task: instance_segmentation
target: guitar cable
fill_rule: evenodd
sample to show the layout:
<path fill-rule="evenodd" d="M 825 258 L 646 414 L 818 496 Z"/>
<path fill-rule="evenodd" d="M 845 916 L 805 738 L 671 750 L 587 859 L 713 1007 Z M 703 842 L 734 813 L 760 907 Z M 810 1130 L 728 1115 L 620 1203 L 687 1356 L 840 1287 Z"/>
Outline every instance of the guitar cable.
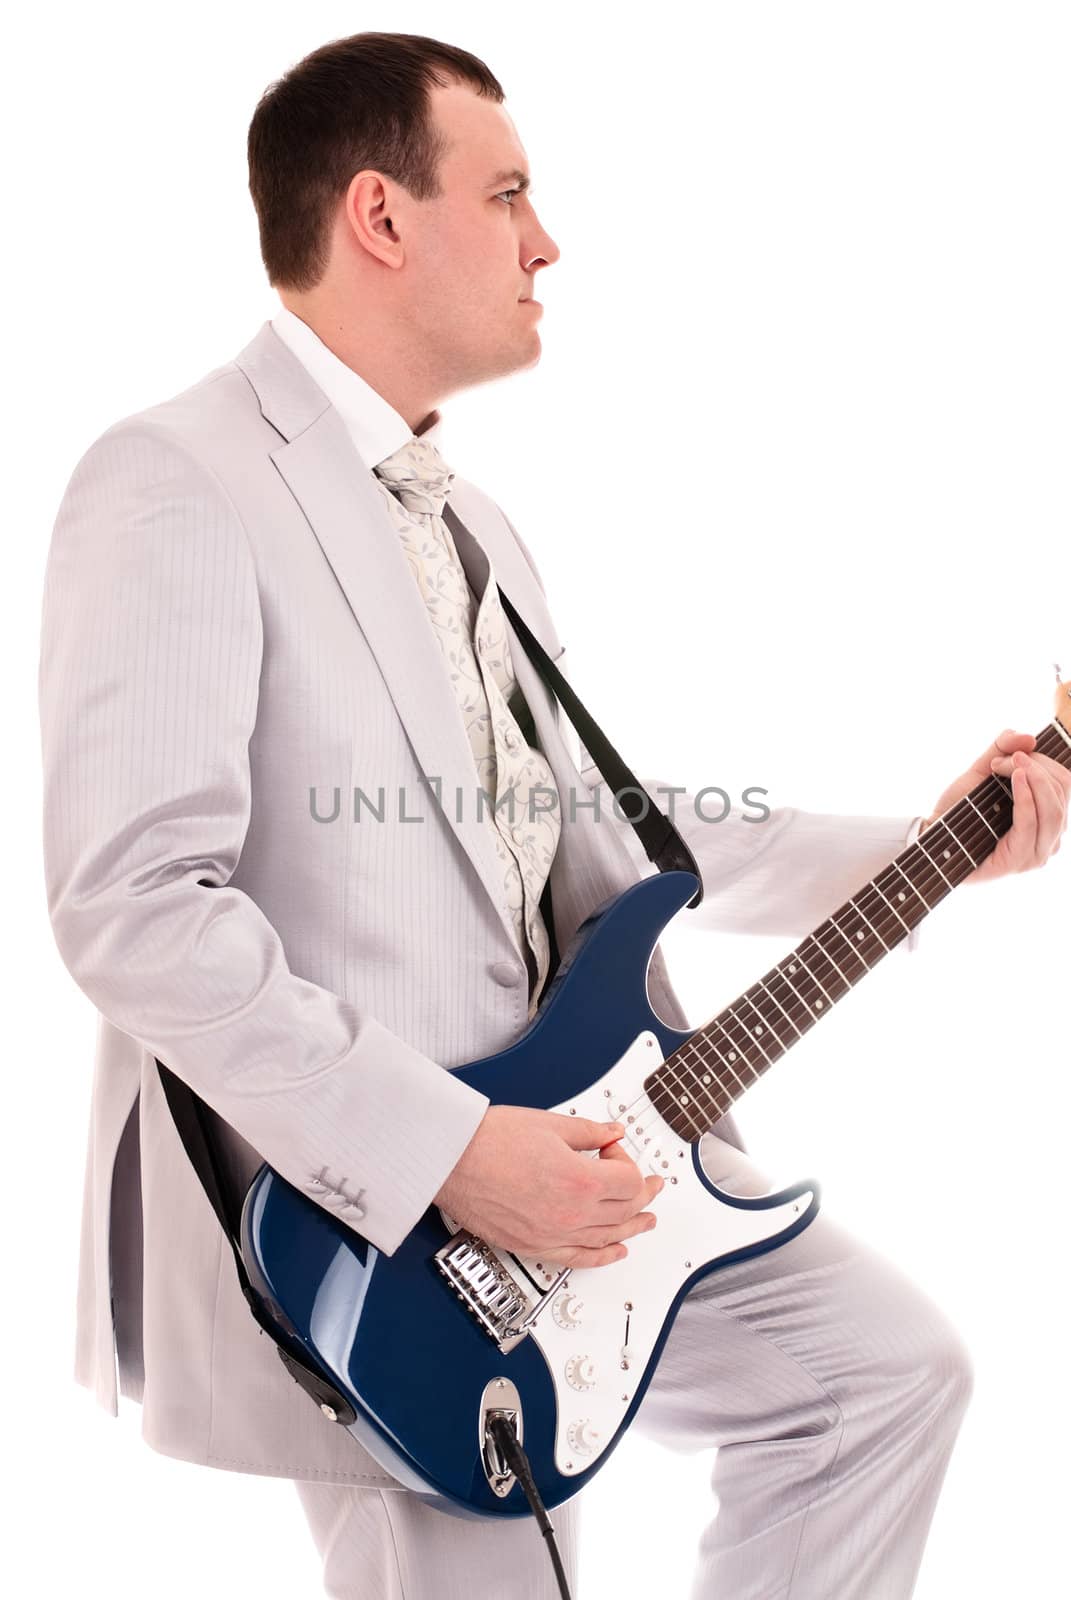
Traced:
<path fill-rule="evenodd" d="M 545 1539 L 562 1600 L 571 1600 L 566 1576 L 554 1535 L 554 1530 L 540 1496 L 526 1455 L 507 1416 L 501 1412 L 491 1416 L 487 1426 L 504 1459 L 525 1493 L 537 1522 Z"/>

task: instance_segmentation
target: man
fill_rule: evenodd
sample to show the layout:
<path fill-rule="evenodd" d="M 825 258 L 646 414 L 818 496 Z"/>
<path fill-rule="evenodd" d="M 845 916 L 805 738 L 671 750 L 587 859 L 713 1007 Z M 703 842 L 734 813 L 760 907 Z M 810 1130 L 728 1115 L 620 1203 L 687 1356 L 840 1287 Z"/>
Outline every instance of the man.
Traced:
<path fill-rule="evenodd" d="M 565 801 L 600 787 L 497 603 L 497 582 L 559 663 L 563 652 L 533 560 L 500 507 L 445 465 L 437 404 L 451 393 L 535 364 L 540 354 L 536 273 L 560 255 L 530 203 L 526 155 L 489 69 L 465 51 L 419 36 L 364 33 L 317 50 L 265 93 L 249 128 L 250 179 L 265 266 L 283 307 L 238 355 L 177 396 L 108 428 L 77 464 L 56 521 L 46 577 L 40 666 L 49 911 L 64 963 L 100 1011 L 80 1267 L 76 1375 L 116 1414 L 116 1385 L 142 1404 L 142 1434 L 153 1448 L 206 1465 L 294 1479 L 322 1558 L 327 1594 L 513 1600 L 557 1592 L 531 1521 L 464 1523 L 421 1504 L 292 1383 L 245 1307 L 221 1231 L 177 1136 L 154 1064 L 158 1056 L 212 1107 L 234 1176 L 246 1183 L 262 1161 L 389 1255 L 433 1202 L 493 1244 L 597 1268 L 657 1221 L 657 1191 L 619 1147 L 613 1126 L 489 1103 L 446 1070 L 505 1047 L 527 1027 L 575 930 L 592 909 L 651 869 L 623 819 Z M 718 1514 L 701 1539 L 696 1594 L 882 1600 L 909 1595 L 970 1385 L 967 1353 L 938 1308 L 823 1214 L 787 1245 L 714 1274 L 684 1301 L 635 1425 L 677 1447 L 717 1446 Z M 675 812 L 705 880 L 701 925 L 761 932 L 804 933 L 897 854 L 923 819 L 821 817 L 783 808 L 761 823 L 705 825 L 685 799 Z M 1056 849 L 1067 818 L 1068 773 L 1009 731 L 938 798 L 935 816 L 994 769 L 1012 778 L 1015 822 L 974 879 L 1037 867 Z M 743 1193 L 768 1188 L 726 1116 L 702 1142 L 708 1175 Z M 515 823 L 470 804 L 477 782 L 486 790 L 550 788 L 564 803 Z M 655 1008 L 678 1027 L 687 1026 L 658 950 L 648 973 Z M 567 1570 L 576 1577 L 576 1499 L 554 1513 Z M 353 791 L 388 797 L 381 820 L 353 820 Z"/>

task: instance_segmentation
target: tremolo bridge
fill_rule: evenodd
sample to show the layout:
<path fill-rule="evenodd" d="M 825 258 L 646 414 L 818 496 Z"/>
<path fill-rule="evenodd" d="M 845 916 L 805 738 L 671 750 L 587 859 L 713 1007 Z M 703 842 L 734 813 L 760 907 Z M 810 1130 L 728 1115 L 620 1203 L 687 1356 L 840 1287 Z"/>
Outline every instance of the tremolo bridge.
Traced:
<path fill-rule="evenodd" d="M 525 1290 L 494 1249 L 479 1237 L 461 1229 L 434 1254 L 435 1264 L 458 1297 L 503 1353 L 507 1353 L 525 1338 L 570 1274 L 572 1268 L 564 1267 L 542 1291 L 532 1294 Z M 521 1272 L 525 1271 L 523 1264 L 518 1261 Z"/>

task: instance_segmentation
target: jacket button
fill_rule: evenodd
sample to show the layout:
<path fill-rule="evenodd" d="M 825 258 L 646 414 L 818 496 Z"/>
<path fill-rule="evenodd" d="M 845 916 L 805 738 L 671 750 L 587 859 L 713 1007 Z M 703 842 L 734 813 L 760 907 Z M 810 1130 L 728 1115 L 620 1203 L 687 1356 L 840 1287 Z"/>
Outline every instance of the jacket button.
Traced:
<path fill-rule="evenodd" d="M 491 974 L 497 983 L 505 987 L 514 987 L 520 983 L 523 971 L 517 963 L 506 961 L 492 963 L 490 970 Z"/>

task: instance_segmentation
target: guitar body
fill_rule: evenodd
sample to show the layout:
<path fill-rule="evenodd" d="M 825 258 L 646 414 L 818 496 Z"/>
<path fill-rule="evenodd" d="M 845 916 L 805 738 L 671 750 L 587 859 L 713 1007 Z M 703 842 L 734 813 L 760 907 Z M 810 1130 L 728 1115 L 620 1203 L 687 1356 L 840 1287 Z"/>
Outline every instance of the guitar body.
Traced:
<path fill-rule="evenodd" d="M 627 1240 L 628 1256 L 608 1266 L 569 1270 L 473 1242 L 434 1204 L 390 1257 L 264 1166 L 250 1185 L 242 1213 L 242 1254 L 253 1286 L 284 1336 L 315 1360 L 354 1408 L 351 1431 L 393 1476 L 439 1509 L 463 1516 L 530 1516 L 524 1493 L 485 1441 L 488 1408 L 510 1411 L 548 1509 L 575 1495 L 607 1459 L 641 1402 L 681 1300 L 693 1285 L 725 1263 L 771 1249 L 800 1232 L 818 1213 L 818 1187 L 809 1181 L 759 1198 L 731 1196 L 709 1181 L 699 1161 L 699 1143 L 685 1141 L 652 1109 L 643 1082 L 690 1034 L 667 1026 L 649 1006 L 645 973 L 662 929 L 697 888 L 692 873 L 672 870 L 645 878 L 592 913 L 578 931 L 530 1028 L 512 1047 L 456 1071 L 494 1103 L 521 1105 L 626 1125 L 623 1146 L 644 1173 L 656 1172 L 667 1180 L 652 1206 L 659 1220 L 654 1230 Z M 530 1319 L 524 1333 L 501 1337 L 503 1306 Z"/>

